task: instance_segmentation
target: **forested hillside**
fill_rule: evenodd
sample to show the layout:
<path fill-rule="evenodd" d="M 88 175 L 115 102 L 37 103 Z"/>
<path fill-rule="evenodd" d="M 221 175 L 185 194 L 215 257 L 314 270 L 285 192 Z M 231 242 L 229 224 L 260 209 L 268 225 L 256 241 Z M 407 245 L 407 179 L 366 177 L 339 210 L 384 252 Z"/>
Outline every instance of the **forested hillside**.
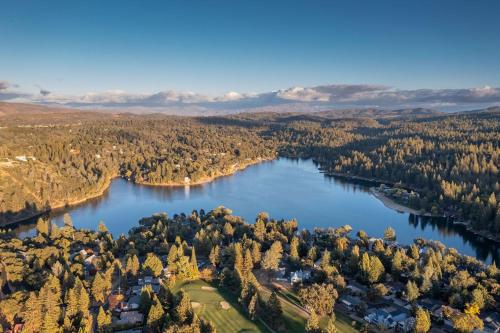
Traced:
<path fill-rule="evenodd" d="M 125 116 L 118 120 L 91 121 L 75 124 L 24 126 L 8 126 L 0 130 L 0 185 L 0 207 L 3 223 L 28 216 L 47 209 L 75 203 L 100 194 L 108 187 L 111 178 L 121 176 L 138 183 L 151 184 L 191 184 L 206 181 L 218 176 L 227 174 L 263 159 L 275 158 L 274 144 L 260 137 L 255 129 L 251 131 L 242 127 L 230 126 L 204 125 L 192 119 L 182 118 L 139 118 Z"/>
<path fill-rule="evenodd" d="M 246 114 L 223 117 L 189 118 L 154 115 L 115 115 L 91 113 L 87 116 L 80 111 L 77 118 L 46 115 L 33 121 L 31 116 L 18 116 L 13 123 L 8 116 L 0 120 L 0 208 L 3 223 L 26 217 L 47 209 L 77 202 L 100 194 L 107 188 L 112 177 L 120 176 L 137 183 L 170 185 L 199 183 L 227 174 L 263 159 L 271 159 L 277 156 L 314 158 L 327 173 L 334 175 L 353 176 L 379 180 L 408 191 L 404 204 L 428 213 L 451 216 L 471 222 L 474 228 L 497 236 L 500 232 L 499 202 L 500 188 L 497 171 L 500 166 L 500 114 L 497 108 L 485 111 L 448 115 L 419 112 L 419 118 L 407 118 L 413 114 L 403 110 L 404 118 L 369 111 L 368 117 L 338 119 L 338 114 L 324 113 L 310 114 Z"/>
<path fill-rule="evenodd" d="M 414 191 L 416 195 L 410 195 L 406 203 L 412 207 L 434 214 L 453 216 L 471 221 L 474 228 L 478 230 L 486 230 L 497 235 L 500 231 L 500 207 L 499 202 L 500 186 L 498 174 L 500 163 L 500 112 L 474 113 L 409 121 L 365 120 L 349 120 L 313 122 L 302 121 L 289 124 L 277 131 L 276 137 L 280 139 L 280 153 L 287 156 L 310 157 L 316 159 L 327 172 L 333 175 L 354 176 L 383 181 Z"/>

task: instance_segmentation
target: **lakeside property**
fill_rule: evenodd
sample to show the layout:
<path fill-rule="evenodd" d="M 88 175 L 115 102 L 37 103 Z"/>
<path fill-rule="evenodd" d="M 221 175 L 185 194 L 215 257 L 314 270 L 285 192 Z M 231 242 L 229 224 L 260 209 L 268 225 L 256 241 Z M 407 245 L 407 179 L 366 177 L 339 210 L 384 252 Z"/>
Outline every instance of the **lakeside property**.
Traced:
<path fill-rule="evenodd" d="M 408 244 L 418 237 L 436 240 L 467 254 L 489 262 L 500 257 L 498 248 L 491 243 L 478 240 L 476 236 L 468 232 L 462 227 L 453 225 L 443 219 L 424 217 L 398 212 L 388 208 L 371 194 L 368 186 L 321 175 L 312 160 L 298 160 L 279 158 L 278 160 L 268 161 L 253 165 L 232 176 L 219 178 L 212 182 L 197 186 L 166 187 L 137 185 L 120 178 L 114 179 L 105 195 L 78 206 L 55 212 L 50 217 L 59 225 L 63 225 L 63 216 L 66 211 L 71 214 L 76 226 L 94 230 L 100 220 L 105 221 L 109 230 L 117 237 L 122 233 L 126 234 L 142 217 L 157 212 L 166 211 L 171 214 L 207 207 L 218 206 L 222 202 L 238 211 L 249 222 L 253 222 L 263 202 L 266 202 L 266 210 L 271 214 L 289 219 L 296 218 L 301 222 L 301 227 L 313 230 L 317 227 L 324 228 L 338 224 L 350 224 L 357 230 L 364 230 L 372 235 L 381 237 L 383 228 L 390 226 L 397 229 L 400 242 Z M 20 238 L 33 234 L 36 220 L 29 224 L 24 224 L 16 229 Z"/>
<path fill-rule="evenodd" d="M 350 333 L 361 329 L 376 332 L 397 329 L 403 332 L 412 332 L 417 325 L 424 325 L 436 332 L 445 333 L 472 328 L 494 330 L 500 323 L 495 316 L 499 271 L 495 264 L 486 265 L 432 240 L 419 239 L 409 246 L 397 243 L 397 232 L 391 228 L 385 228 L 383 238 L 372 237 L 361 230 L 355 234 L 349 225 L 300 232 L 297 220 L 277 220 L 264 213 L 257 215 L 255 224 L 248 224 L 226 207 L 218 207 L 208 212 L 201 210 L 169 217 L 165 214 L 157 214 L 140 220 L 138 226 L 115 239 L 102 222 L 96 231 L 74 228 L 71 217 L 67 215 L 61 228 L 44 219 L 37 222 L 37 235 L 20 240 L 11 231 L 0 234 L 0 259 L 3 278 L 0 282 L 0 325 L 9 332 L 20 329 L 45 332 L 62 330 L 75 331 L 111 330 L 118 332 L 133 330 L 167 333 L 193 330 L 208 333 L 233 331 L 237 327 L 253 332 L 333 332 Z M 45 318 L 42 323 L 35 318 Z"/>

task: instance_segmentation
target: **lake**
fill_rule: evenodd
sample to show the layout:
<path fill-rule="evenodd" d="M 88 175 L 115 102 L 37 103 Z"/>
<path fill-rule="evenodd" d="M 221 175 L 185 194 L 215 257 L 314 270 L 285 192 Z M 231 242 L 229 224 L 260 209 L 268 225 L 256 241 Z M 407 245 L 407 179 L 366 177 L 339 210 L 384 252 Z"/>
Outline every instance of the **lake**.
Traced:
<path fill-rule="evenodd" d="M 176 213 L 189 213 L 194 209 L 204 209 L 208 211 L 220 205 L 230 208 L 235 215 L 242 216 L 247 222 L 253 222 L 260 211 L 268 212 L 272 218 L 285 219 L 297 218 L 300 229 L 306 228 L 311 230 L 316 227 L 336 227 L 347 224 L 351 225 L 354 233 L 361 229 L 365 230 L 370 236 L 381 237 L 385 228 L 389 225 L 396 230 L 398 243 L 408 244 L 418 237 L 440 241 L 448 247 L 454 247 L 461 253 L 476 257 L 488 263 L 499 258 L 499 249 L 496 244 L 483 240 L 468 232 L 461 226 L 454 225 L 444 219 L 421 217 L 395 211 L 387 207 L 369 192 L 369 187 L 365 184 L 357 184 L 323 175 L 312 160 L 297 160 L 282 158 L 252 166 L 231 176 L 219 178 L 212 182 L 201 185 L 181 187 L 159 187 L 136 185 L 123 179 L 115 179 L 106 193 L 102 196 L 66 210 L 51 213 L 53 219 L 58 225 L 63 225 L 62 216 L 64 212 L 69 212 L 76 227 L 95 229 L 100 220 L 104 221 L 109 230 L 116 236 L 122 233 L 126 234 L 131 227 L 136 226 L 139 219 L 160 212 L 166 212 L 171 216 Z M 16 229 L 20 238 L 34 233 L 34 224 L 22 224 Z"/>

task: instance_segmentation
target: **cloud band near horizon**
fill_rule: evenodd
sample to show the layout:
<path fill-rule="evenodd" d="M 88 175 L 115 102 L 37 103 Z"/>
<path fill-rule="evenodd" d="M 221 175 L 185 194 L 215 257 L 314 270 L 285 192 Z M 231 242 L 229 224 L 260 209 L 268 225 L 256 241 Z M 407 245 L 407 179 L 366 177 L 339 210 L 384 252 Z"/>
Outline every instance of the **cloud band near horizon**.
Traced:
<path fill-rule="evenodd" d="M 23 92 L 20 87 L 7 81 L 0 81 L 0 101 L 15 102 L 21 102 L 81 108 L 140 108 L 163 109 L 174 108 L 180 111 L 184 108 L 189 109 L 196 108 L 200 110 L 239 110 L 285 108 L 289 105 L 294 105 L 294 111 L 302 108 L 305 112 L 311 108 L 316 110 L 335 108 L 403 108 L 422 107 L 443 110 L 460 109 L 491 106 L 500 104 L 500 88 L 485 86 L 480 88 L 448 89 L 430 89 L 400 90 L 380 85 L 361 84 L 357 85 L 343 84 L 324 85 L 312 87 L 296 87 L 258 94 L 230 92 L 221 96 L 212 96 L 191 92 L 182 92 L 171 90 L 148 94 L 129 93 L 119 90 L 115 90 L 79 95 L 65 95 L 56 93 L 39 87 L 39 93 L 31 93 Z"/>

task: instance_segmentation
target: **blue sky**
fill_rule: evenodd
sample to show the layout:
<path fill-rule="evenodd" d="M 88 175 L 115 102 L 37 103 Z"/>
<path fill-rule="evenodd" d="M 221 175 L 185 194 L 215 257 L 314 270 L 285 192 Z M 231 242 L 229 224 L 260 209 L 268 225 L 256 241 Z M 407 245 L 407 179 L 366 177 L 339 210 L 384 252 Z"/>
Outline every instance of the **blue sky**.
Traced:
<path fill-rule="evenodd" d="M 413 1 L 293 1 L 209 1 L 3 1 L 0 6 L 0 79 L 25 92 L 35 92 L 42 88 L 54 93 L 75 95 L 118 89 L 129 92 L 148 94 L 166 90 L 189 91 L 210 95 L 220 95 L 229 91 L 262 93 L 295 86 L 310 87 L 331 84 L 376 84 L 404 90 L 421 89 L 457 89 L 500 85 L 500 1 L 423 0 Z"/>

